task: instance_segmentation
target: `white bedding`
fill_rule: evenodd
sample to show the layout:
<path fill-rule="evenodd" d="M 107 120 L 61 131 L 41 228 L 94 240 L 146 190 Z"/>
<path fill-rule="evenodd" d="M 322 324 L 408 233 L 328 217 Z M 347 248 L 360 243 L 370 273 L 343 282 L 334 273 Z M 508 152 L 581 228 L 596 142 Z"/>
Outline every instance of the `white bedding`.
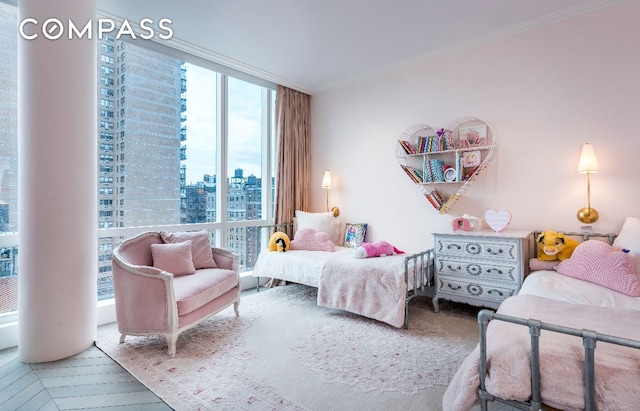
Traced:
<path fill-rule="evenodd" d="M 281 252 L 262 251 L 258 258 L 251 274 L 255 277 L 268 277 L 318 287 L 318 304 L 325 307 L 345 310 L 399 327 L 404 323 L 407 286 L 404 277 L 405 257 L 411 254 L 398 254 L 390 256 L 361 259 L 353 259 L 354 248 L 337 247 L 335 252 L 296 250 Z M 413 287 L 413 271 L 409 273 L 409 287 Z"/>
<path fill-rule="evenodd" d="M 572 303 L 612 308 L 622 308 L 640 310 L 640 297 L 632 297 L 609 289 L 601 286 L 560 274 L 554 271 L 535 271 L 526 277 L 522 287 L 518 294 L 521 295 L 532 295 Z"/>
<path fill-rule="evenodd" d="M 352 259 L 353 248 L 341 247 L 336 247 L 336 251 L 332 252 L 321 251 L 289 250 L 284 253 L 264 251 L 260 253 L 254 267 L 252 275 L 255 277 L 261 277 L 274 278 L 298 283 L 314 287 L 318 287 L 321 273 L 327 261 L 331 260 Z"/>

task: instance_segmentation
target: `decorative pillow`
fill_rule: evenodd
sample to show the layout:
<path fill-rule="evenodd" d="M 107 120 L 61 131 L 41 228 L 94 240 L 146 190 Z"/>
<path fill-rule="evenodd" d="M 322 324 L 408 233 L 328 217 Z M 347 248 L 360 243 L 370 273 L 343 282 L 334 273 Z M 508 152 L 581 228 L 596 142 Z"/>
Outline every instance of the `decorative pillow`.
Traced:
<path fill-rule="evenodd" d="M 367 223 L 347 223 L 345 230 L 344 243 L 344 247 L 348 247 L 355 248 L 359 247 L 365 240 L 367 228 L 368 227 Z"/>
<path fill-rule="evenodd" d="M 619 249 L 629 250 L 628 255 L 632 258 L 636 274 L 640 275 L 640 218 L 626 217 L 626 218 L 620 233 L 616 238 L 613 244 L 613 246 Z"/>
<path fill-rule="evenodd" d="M 537 258 L 531 258 L 529 261 L 529 265 L 530 271 L 549 271 L 555 269 L 560 262 L 556 260 L 552 261 L 544 261 Z"/>
<path fill-rule="evenodd" d="M 205 268 L 217 268 L 217 265 L 213 258 L 209 230 L 205 229 L 197 232 L 168 232 L 162 231 L 160 234 L 163 241 L 168 244 L 182 242 L 189 240 L 192 242 L 192 246 L 191 250 L 193 259 L 193 264 L 196 269 Z"/>
<path fill-rule="evenodd" d="M 196 270 L 192 262 L 191 241 L 166 244 L 151 244 L 150 249 L 151 249 L 153 265 L 156 268 L 172 273 L 176 276 L 194 274 Z"/>
<path fill-rule="evenodd" d="M 632 262 L 628 255 L 603 242 L 595 240 L 587 240 L 576 247 L 571 257 L 560 262 L 556 268 L 558 273 L 600 285 L 613 290 L 632 296 L 640 296 L 640 281 L 635 272 Z"/>
<path fill-rule="evenodd" d="M 326 233 L 310 228 L 305 228 L 297 230 L 293 240 L 290 243 L 290 249 L 293 250 L 326 251 L 335 251 L 335 245 L 329 238 Z"/>
<path fill-rule="evenodd" d="M 338 218 L 334 217 L 332 212 L 312 213 L 299 210 L 296 210 L 295 214 L 296 220 L 296 232 L 301 229 L 306 228 L 311 228 L 326 233 L 331 241 L 335 244 L 338 244 L 340 233 L 340 221 Z"/>

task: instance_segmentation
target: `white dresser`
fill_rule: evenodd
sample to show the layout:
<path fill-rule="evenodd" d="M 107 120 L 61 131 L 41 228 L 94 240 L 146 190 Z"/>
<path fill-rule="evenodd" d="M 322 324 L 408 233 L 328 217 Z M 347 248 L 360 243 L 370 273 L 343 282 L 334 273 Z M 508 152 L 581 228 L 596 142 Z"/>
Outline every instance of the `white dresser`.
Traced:
<path fill-rule="evenodd" d="M 438 300 L 443 299 L 496 309 L 503 300 L 510 296 L 517 294 L 528 271 L 528 262 L 533 253 L 533 233 L 529 231 L 505 231 L 498 233 L 491 231 L 460 231 L 445 233 L 434 233 L 434 264 L 436 293 L 433 299 L 434 311 L 439 311 Z"/>

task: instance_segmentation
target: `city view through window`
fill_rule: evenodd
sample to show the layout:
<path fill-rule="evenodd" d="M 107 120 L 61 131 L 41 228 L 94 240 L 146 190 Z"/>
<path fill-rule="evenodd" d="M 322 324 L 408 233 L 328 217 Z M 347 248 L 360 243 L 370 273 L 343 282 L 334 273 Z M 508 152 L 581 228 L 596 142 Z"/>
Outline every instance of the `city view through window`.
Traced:
<path fill-rule="evenodd" d="M 111 252 L 127 235 L 119 234 L 120 229 L 136 227 L 152 228 L 180 224 L 196 224 L 199 230 L 204 225 L 212 231 L 212 244 L 225 247 L 239 255 L 241 270 L 251 268 L 259 250 L 256 226 L 273 215 L 274 169 L 270 159 L 273 155 L 273 110 L 276 91 L 190 63 L 138 45 L 105 37 L 97 43 L 97 114 L 98 179 L 97 196 L 98 262 L 97 267 L 98 299 L 113 298 Z M 2 98 L 0 106 L 0 164 L 4 173 L 0 188 L 0 229 L 6 238 L 0 240 L 0 315 L 17 310 L 17 232 L 17 50 L 17 19 L 16 8 L 0 3 L 0 94 Z"/>

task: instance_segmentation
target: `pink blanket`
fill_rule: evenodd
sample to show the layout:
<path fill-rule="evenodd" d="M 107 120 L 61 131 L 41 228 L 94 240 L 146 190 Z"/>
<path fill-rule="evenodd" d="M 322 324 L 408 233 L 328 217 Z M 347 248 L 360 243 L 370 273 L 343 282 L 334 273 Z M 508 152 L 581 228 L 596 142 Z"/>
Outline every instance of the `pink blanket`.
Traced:
<path fill-rule="evenodd" d="M 404 277 L 404 262 L 405 256 L 401 255 L 360 259 L 328 260 L 319 279 L 317 302 L 320 306 L 348 311 L 387 323 L 398 328 L 403 326 L 404 321 L 405 299 L 407 286 Z"/>
<path fill-rule="evenodd" d="M 616 309 L 574 304 L 528 295 L 517 295 L 504 301 L 497 312 L 523 318 L 531 318 L 549 323 L 637 340 L 640 340 L 640 310 Z M 549 406 L 565 410 L 575 410 L 584 409 L 583 367 L 584 350 L 581 338 L 565 335 L 543 330 L 540 337 L 541 395 L 543 403 Z M 492 394 L 504 399 L 527 400 L 531 395 L 529 358 L 530 337 L 527 327 L 491 320 L 487 332 L 488 375 L 486 381 L 486 389 Z M 640 403 L 640 350 L 597 342 L 595 353 L 596 407 L 603 410 L 637 410 Z M 443 407 L 444 411 L 469 410 L 477 400 L 477 393 L 479 386 L 479 349 L 477 348 L 466 358 L 454 376 L 443 397 Z"/>

